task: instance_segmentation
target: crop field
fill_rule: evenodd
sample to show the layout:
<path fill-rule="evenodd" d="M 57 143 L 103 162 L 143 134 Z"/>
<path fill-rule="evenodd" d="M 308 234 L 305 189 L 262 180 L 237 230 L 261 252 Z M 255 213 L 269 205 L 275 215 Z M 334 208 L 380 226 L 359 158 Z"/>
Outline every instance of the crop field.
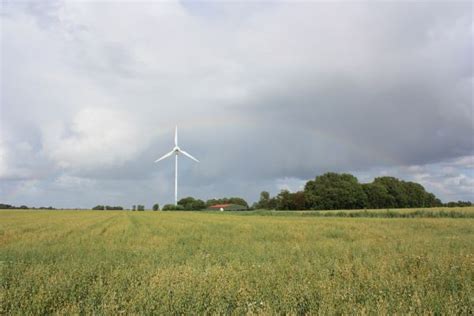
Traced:
<path fill-rule="evenodd" d="M 292 215 L 268 216 L 229 213 L 92 211 L 8 211 L 0 211 L 0 314 L 73 314 L 77 313 L 116 314 L 217 314 L 273 314 L 277 313 L 300 314 L 472 314 L 474 303 L 474 218 L 468 216 L 463 218 L 362 218 L 296 216 Z"/>
<path fill-rule="evenodd" d="M 435 208 L 398 209 L 373 209 L 351 210 L 332 210 L 316 211 L 312 210 L 296 211 L 283 211 L 267 210 L 245 211 L 235 211 L 230 213 L 235 215 L 254 216 L 275 216 L 320 217 L 345 217 L 386 218 L 474 218 L 474 207 L 455 207 L 451 208 L 439 207 Z"/>

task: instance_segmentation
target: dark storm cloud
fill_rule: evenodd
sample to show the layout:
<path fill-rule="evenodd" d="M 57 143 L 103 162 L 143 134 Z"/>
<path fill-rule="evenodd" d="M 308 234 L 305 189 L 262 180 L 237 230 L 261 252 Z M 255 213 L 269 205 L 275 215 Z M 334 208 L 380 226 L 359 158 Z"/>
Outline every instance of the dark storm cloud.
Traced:
<path fill-rule="evenodd" d="M 62 206 L 88 206 L 102 202 L 128 204 L 172 200 L 173 161 L 154 164 L 154 160 L 171 149 L 174 124 L 180 125 L 180 145 L 201 160 L 199 164 L 180 159 L 180 194 L 207 198 L 225 195 L 241 195 L 253 201 L 263 189 L 275 192 L 285 186 L 295 190 L 305 180 L 327 171 L 354 172 L 368 178 L 389 172 L 417 180 L 446 199 L 453 197 L 471 198 L 469 187 L 473 177 L 464 163 L 473 155 L 472 48 L 472 4 L 468 2 L 404 3 L 276 3 L 255 5 L 207 3 L 201 7 L 187 3 L 94 3 L 48 2 L 16 4 L 9 3 L 2 12 L 2 86 L 0 156 L 0 176 L 10 181 L 2 183 L 2 196 L 11 203 L 43 201 Z M 423 174 L 407 168 L 424 168 Z"/>

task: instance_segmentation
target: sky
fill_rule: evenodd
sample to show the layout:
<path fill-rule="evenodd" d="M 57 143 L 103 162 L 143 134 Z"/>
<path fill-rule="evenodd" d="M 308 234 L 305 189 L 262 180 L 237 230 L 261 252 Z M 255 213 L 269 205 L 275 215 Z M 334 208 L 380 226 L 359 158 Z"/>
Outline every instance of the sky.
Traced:
<path fill-rule="evenodd" d="M 200 164 L 180 156 L 179 197 L 192 196 L 203 199 L 237 195 L 253 203 L 264 189 L 275 195 L 282 189 L 301 190 L 306 181 L 326 172 L 347 172 L 356 175 L 364 183 L 385 175 L 419 183 L 445 201 L 474 200 L 473 9 L 471 2 L 377 1 L 278 2 L 112 1 L 6 1 L 1 2 L 0 202 L 17 205 L 91 208 L 98 204 L 130 206 L 134 204 L 172 203 L 174 198 L 174 160 L 170 159 L 155 163 L 156 159 L 172 149 L 174 129 L 178 124 L 180 147 L 199 159 Z"/>

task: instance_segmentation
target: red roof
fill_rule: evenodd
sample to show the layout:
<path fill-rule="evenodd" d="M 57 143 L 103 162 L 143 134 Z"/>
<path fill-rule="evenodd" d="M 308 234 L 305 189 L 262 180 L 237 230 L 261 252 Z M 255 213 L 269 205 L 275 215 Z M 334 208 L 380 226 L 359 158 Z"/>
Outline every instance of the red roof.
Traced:
<path fill-rule="evenodd" d="M 218 204 L 210 206 L 210 208 L 224 208 L 229 206 L 232 204 Z"/>

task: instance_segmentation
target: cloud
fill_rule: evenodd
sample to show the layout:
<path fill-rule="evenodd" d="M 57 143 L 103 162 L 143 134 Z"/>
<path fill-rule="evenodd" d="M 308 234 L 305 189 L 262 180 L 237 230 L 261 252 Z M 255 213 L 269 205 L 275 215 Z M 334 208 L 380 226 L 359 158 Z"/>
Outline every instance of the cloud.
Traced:
<path fill-rule="evenodd" d="M 132 159 L 143 150 L 152 135 L 145 133 L 147 130 L 140 127 L 134 119 L 132 114 L 124 111 L 101 108 L 83 108 L 74 118 L 70 128 L 64 127 L 65 130 L 50 129 L 46 126 L 44 151 L 59 167 L 74 170 L 120 166 Z"/>
<path fill-rule="evenodd" d="M 474 155 L 470 155 L 435 163 L 419 165 L 414 165 L 384 168 L 376 168 L 362 172 L 355 172 L 361 182 L 371 182 L 374 177 L 390 175 L 409 181 L 414 181 L 419 183 L 425 187 L 428 191 L 434 193 L 445 200 L 453 201 L 462 200 L 472 200 L 474 197 L 474 172 L 472 166 L 474 159 Z"/>
<path fill-rule="evenodd" d="M 412 180 L 417 171 L 405 169 L 415 166 L 429 169 L 428 176 L 420 179 L 444 198 L 458 197 L 469 198 L 470 175 L 463 160 L 473 154 L 472 47 L 472 4 L 466 2 L 406 3 L 384 2 L 342 2 L 237 4 L 208 2 L 198 6 L 187 2 L 53 2 L 7 2 L 2 11 L 1 128 L 8 139 L 1 144 L 0 167 L 2 177 L 17 181 L 40 179 L 39 188 L 51 188 L 50 200 L 78 189 L 72 186 L 56 186 L 68 177 L 96 181 L 98 193 L 84 191 L 83 198 L 93 204 L 101 192 L 118 202 L 170 200 L 173 171 L 171 164 L 152 164 L 155 159 L 171 149 L 173 126 L 178 123 L 183 147 L 201 160 L 200 165 L 182 162 L 180 189 L 185 194 L 212 197 L 223 195 L 242 195 L 255 200 L 262 189 L 276 192 L 283 187 L 296 188 L 300 182 L 327 171 L 354 172 L 368 178 L 392 171 Z M 24 194 L 12 200 L 28 199 Z M 21 185 L 11 182 L 9 188 Z M 138 184 L 144 191 L 134 190 Z"/>
<path fill-rule="evenodd" d="M 436 192 L 439 196 L 447 197 L 451 200 L 472 200 L 474 197 L 474 171 L 471 167 L 474 161 L 474 155 L 459 158 L 433 165 L 428 165 L 421 167 L 419 171 L 413 175 L 414 180 L 422 184 Z"/>
<path fill-rule="evenodd" d="M 81 188 L 85 188 L 90 189 L 95 185 L 96 181 L 90 179 L 86 179 L 78 177 L 76 177 L 68 175 L 61 175 L 54 180 L 54 185 L 61 189 L 67 188 L 65 189 L 67 189 L 71 188 L 76 190 Z"/>
<path fill-rule="evenodd" d="M 15 141 L 9 138 L 7 133 L 2 133 L 0 136 L 0 180 L 5 181 L 15 181 L 37 179 L 43 177 L 44 171 L 50 167 L 33 146 L 28 141 Z"/>

